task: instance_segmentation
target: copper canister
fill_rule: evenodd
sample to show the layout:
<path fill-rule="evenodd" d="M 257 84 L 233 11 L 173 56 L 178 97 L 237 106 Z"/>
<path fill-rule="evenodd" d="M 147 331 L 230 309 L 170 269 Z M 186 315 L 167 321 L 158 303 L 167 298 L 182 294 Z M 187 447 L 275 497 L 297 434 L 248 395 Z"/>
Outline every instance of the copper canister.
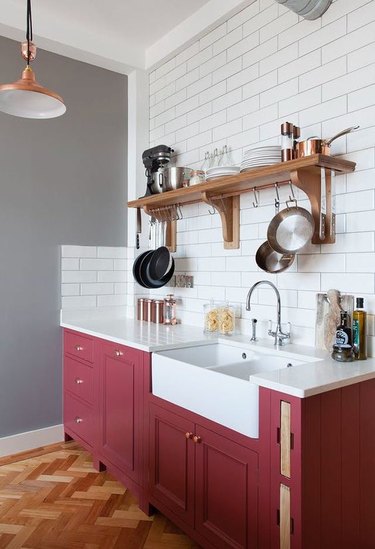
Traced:
<path fill-rule="evenodd" d="M 144 321 L 151 322 L 152 320 L 152 308 L 153 300 L 151 299 L 145 299 L 143 305 L 143 319 Z"/>
<path fill-rule="evenodd" d="M 164 300 L 154 300 L 152 304 L 152 322 L 156 323 L 157 324 L 162 324 L 164 321 Z"/>
<path fill-rule="evenodd" d="M 143 298 L 138 298 L 137 303 L 137 319 L 141 321 L 145 320 L 144 319 L 144 303 L 145 299 Z"/>

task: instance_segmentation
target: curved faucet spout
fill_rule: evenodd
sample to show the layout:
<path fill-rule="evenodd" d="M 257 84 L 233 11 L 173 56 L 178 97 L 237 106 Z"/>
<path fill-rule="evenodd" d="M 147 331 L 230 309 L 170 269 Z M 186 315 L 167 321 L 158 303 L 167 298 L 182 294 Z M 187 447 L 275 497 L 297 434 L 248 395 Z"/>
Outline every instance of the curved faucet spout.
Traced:
<path fill-rule="evenodd" d="M 272 329 L 269 330 L 269 335 L 275 336 L 275 345 L 282 345 L 285 340 L 289 339 L 290 334 L 283 334 L 281 327 L 281 301 L 280 294 L 276 286 L 271 282 L 266 280 L 262 280 L 255 283 L 250 289 L 247 295 L 246 304 L 246 310 L 251 311 L 251 299 L 253 292 L 258 286 L 263 285 L 267 285 L 271 286 L 274 290 L 276 294 L 277 302 L 277 324 L 276 331 L 272 333 Z"/>

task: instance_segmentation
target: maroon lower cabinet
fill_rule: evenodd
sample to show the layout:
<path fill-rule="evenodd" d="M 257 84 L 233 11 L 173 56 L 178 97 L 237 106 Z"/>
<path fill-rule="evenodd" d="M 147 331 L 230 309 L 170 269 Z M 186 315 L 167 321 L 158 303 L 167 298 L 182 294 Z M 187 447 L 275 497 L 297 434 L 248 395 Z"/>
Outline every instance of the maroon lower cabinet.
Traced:
<path fill-rule="evenodd" d="M 150 404 L 150 484 L 152 496 L 172 510 L 181 520 L 190 525 L 194 524 L 194 445 L 191 439 L 194 435 L 194 423 L 161 407 Z"/>
<path fill-rule="evenodd" d="M 150 408 L 150 461 L 149 494 L 151 503 L 172 519 L 203 547 L 222 549 L 226 548 L 247 549 L 269 547 L 268 529 L 269 489 L 269 463 L 267 455 L 260 466 L 260 458 L 269 440 L 267 422 L 264 423 L 263 439 L 251 439 L 156 397 L 151 397 Z M 262 515 L 262 534 L 258 530 L 258 513 Z M 265 399 L 261 398 L 262 405 L 269 404 L 269 399 L 267 394 Z M 260 498 L 260 481 L 263 480 L 263 494 Z"/>
<path fill-rule="evenodd" d="M 370 380 L 302 399 L 271 391 L 271 547 L 285 549 L 368 549 L 375 548 L 375 380 Z"/>
<path fill-rule="evenodd" d="M 64 430 L 66 439 L 71 438 L 75 439 L 90 451 L 94 450 L 98 426 L 98 407 L 95 400 L 94 389 L 95 368 L 94 359 L 94 338 L 68 330 L 64 330 L 64 361 L 63 368 L 64 390 L 63 400 L 64 410 Z"/>
<path fill-rule="evenodd" d="M 258 484 L 259 458 L 258 453 L 242 446 L 217 433 L 197 424 L 195 428 L 198 438 L 195 444 L 195 473 L 196 477 L 195 508 L 195 528 L 211 541 L 218 548 L 234 547 L 239 548 L 258 548 Z"/>
<path fill-rule="evenodd" d="M 142 363 L 143 353 L 135 349 L 108 342 L 102 342 L 100 354 L 99 375 L 99 404 L 100 418 L 99 441 L 99 450 L 100 461 L 111 464 L 138 483 L 140 476 L 140 433 L 141 418 L 140 403 L 141 393 L 139 389 L 142 385 Z"/>

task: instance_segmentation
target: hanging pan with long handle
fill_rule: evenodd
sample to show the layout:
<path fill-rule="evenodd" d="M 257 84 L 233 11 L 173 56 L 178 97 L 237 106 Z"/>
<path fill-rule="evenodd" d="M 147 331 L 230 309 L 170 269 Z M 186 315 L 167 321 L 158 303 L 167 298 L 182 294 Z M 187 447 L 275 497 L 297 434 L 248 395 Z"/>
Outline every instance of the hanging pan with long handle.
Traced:
<path fill-rule="evenodd" d="M 314 220 L 310 212 L 304 208 L 298 206 L 294 193 L 292 184 L 290 183 L 291 195 L 286 202 L 287 208 L 277 213 L 271 221 L 268 228 L 267 235 L 267 239 L 272 249 L 282 254 L 293 254 L 305 246 L 312 238 L 314 231 Z"/>
<path fill-rule="evenodd" d="M 287 254 L 276 252 L 271 246 L 268 240 L 259 247 L 256 253 L 256 262 L 259 268 L 266 272 L 275 274 L 280 273 L 288 269 L 293 263 L 295 259 L 295 254 L 291 253 Z M 279 199 L 278 186 L 276 182 L 275 187 L 276 191 L 275 206 L 275 214 L 278 215 L 280 202 Z"/>

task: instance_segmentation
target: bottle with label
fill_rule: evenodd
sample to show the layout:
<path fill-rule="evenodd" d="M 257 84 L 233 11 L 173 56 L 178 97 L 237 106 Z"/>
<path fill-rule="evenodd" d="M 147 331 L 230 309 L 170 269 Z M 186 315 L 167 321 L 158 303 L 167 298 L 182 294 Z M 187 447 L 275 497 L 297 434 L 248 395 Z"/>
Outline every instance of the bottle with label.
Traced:
<path fill-rule="evenodd" d="M 356 298 L 356 308 L 353 314 L 353 345 L 354 355 L 356 360 L 363 360 L 367 359 L 367 348 L 366 344 L 367 322 L 367 314 L 364 308 L 364 298 Z"/>
<path fill-rule="evenodd" d="M 343 362 L 351 362 L 354 358 L 353 350 L 352 345 L 352 331 L 350 327 L 349 315 L 347 311 L 342 311 L 340 314 L 341 318 L 340 323 L 336 330 L 335 342 L 333 346 L 332 358 L 338 361 Z"/>

